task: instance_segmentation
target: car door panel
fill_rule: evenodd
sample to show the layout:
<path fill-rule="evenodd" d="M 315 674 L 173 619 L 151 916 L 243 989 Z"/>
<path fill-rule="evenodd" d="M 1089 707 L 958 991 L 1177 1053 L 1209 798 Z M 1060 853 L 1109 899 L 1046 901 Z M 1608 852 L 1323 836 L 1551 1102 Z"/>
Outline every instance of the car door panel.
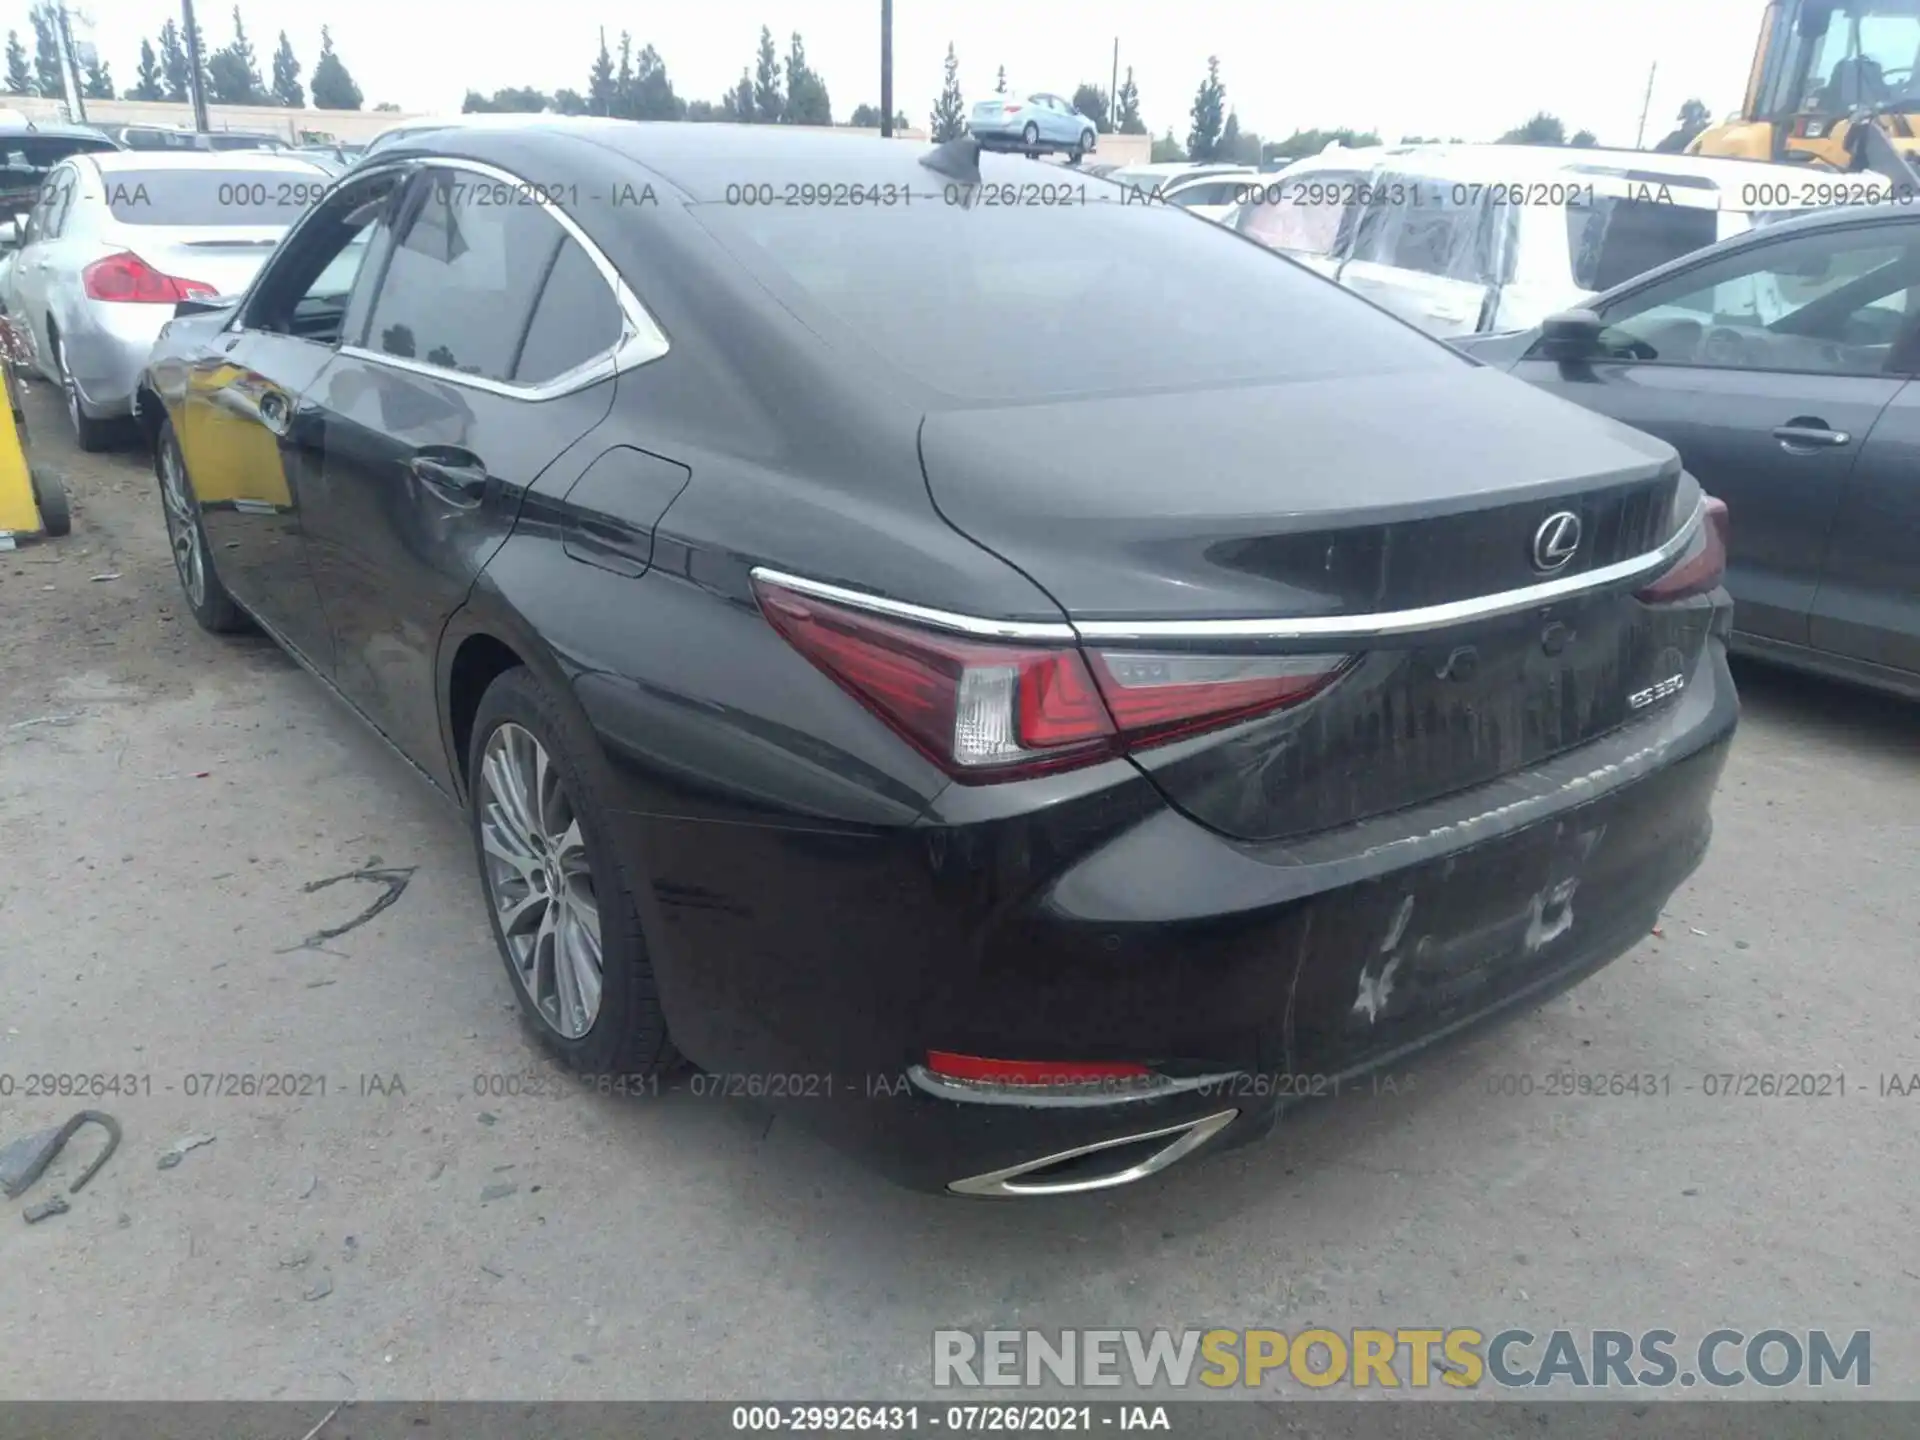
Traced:
<path fill-rule="evenodd" d="M 1920 683 L 1920 386 L 1907 384 L 1893 398 L 1866 439 L 1835 518 L 1811 612 L 1811 645 L 1847 659 L 1906 673 Z"/>
<path fill-rule="evenodd" d="M 604 366 L 553 393 L 513 386 L 504 378 L 533 346 L 532 312 L 565 241 L 560 226 L 538 206 L 486 207 L 484 187 L 454 171 L 429 170 L 417 177 L 400 211 L 395 243 L 372 305 L 364 345 L 346 345 L 312 390 L 312 407 L 324 432 L 323 461 L 305 532 L 335 641 L 337 686 L 398 748 L 450 791 L 454 788 L 434 684 L 438 645 L 447 623 L 516 522 L 525 493 L 545 469 L 604 419 L 612 406 L 612 327 Z M 497 293 L 468 290 L 478 276 L 511 288 Z"/>
<path fill-rule="evenodd" d="M 1809 644 L 1809 617 L 1828 538 L 1864 439 L 1905 381 L 1894 377 L 1833 376 L 1628 363 L 1574 365 L 1531 359 L 1520 362 L 1516 375 L 1669 442 L 1705 489 L 1729 504 L 1732 533 L 1726 584 L 1736 601 L 1735 624 L 1739 632 L 1796 645 Z M 1782 442 L 1772 432 L 1796 420 L 1821 421 L 1848 440 L 1840 445 L 1805 446 Z"/>
<path fill-rule="evenodd" d="M 1882 416 L 1907 383 L 1903 370 L 1920 322 L 1920 226 L 1902 212 L 1865 217 L 1857 224 L 1796 231 L 1715 254 L 1601 302 L 1600 358 L 1574 362 L 1525 357 L 1514 373 L 1670 442 L 1705 488 L 1729 504 L 1731 527 L 1727 584 L 1736 602 L 1736 633 L 1804 648 L 1814 642 L 1811 618 L 1829 546 L 1860 457 Z"/>
<path fill-rule="evenodd" d="M 188 372 L 178 436 L 198 502 L 212 560 L 232 595 L 323 675 L 333 672 L 333 643 L 302 536 L 301 507 L 318 466 L 320 433 L 313 414 L 300 400 L 332 358 L 332 348 L 296 337 L 240 330 L 232 332 Z"/>
<path fill-rule="evenodd" d="M 214 564 L 233 596 L 323 676 L 331 677 L 336 663 L 334 640 L 312 563 L 305 516 L 322 471 L 326 426 L 311 397 L 349 327 L 362 322 L 377 264 L 368 265 L 381 225 L 363 212 L 367 195 L 396 182 L 379 180 L 334 194 L 290 237 L 264 269 L 249 299 L 189 371 L 175 422 Z"/>
<path fill-rule="evenodd" d="M 1062 112 L 1058 101 L 1050 95 L 1042 98 L 1041 114 L 1042 118 L 1042 139 L 1049 142 L 1057 143 L 1065 139 L 1065 117 Z"/>
<path fill-rule="evenodd" d="M 336 684 L 406 755 L 446 785 L 432 681 L 434 655 L 445 620 L 462 602 L 473 578 L 510 531 L 525 487 L 555 453 L 554 435 L 561 428 L 587 429 L 606 414 L 606 393 L 538 407 L 349 353 L 337 358 L 312 393 L 313 410 L 325 433 L 324 462 L 308 537 L 336 644 Z M 470 494 L 453 491 L 427 465 L 450 470 L 463 462 L 478 468 L 480 478 Z"/>
<path fill-rule="evenodd" d="M 47 327 L 47 283 L 51 251 L 57 243 L 57 222 L 71 173 L 70 167 L 61 167 L 50 174 L 34 212 L 28 242 L 16 260 L 14 281 L 19 314 L 30 332 L 38 369 L 48 380 L 57 378 L 53 365 L 51 345 Z"/>

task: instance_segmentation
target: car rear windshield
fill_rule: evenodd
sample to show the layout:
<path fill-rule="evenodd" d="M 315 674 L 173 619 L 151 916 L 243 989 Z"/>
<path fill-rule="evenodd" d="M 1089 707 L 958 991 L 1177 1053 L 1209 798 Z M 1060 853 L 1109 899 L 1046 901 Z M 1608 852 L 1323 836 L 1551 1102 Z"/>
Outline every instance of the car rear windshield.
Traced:
<path fill-rule="evenodd" d="M 127 149 L 138 151 L 195 151 L 203 148 L 199 136 L 191 132 L 176 131 L 161 129 L 142 129 L 130 128 L 121 132 L 120 138 Z"/>
<path fill-rule="evenodd" d="M 75 153 L 109 151 L 116 148 L 109 139 L 101 138 L 19 135 L 0 137 L 0 156 L 4 156 L 4 169 L 0 169 L 0 185 L 9 192 L 36 188 L 55 164 Z"/>
<path fill-rule="evenodd" d="M 1575 285 L 1586 291 L 1606 291 L 1650 269 L 1715 242 L 1718 237 L 1718 214 L 1714 210 L 1653 200 L 1600 195 L 1566 209 Z"/>
<path fill-rule="evenodd" d="M 1171 205 L 1107 201 L 1106 187 L 1074 181 L 1030 185 L 1035 203 L 1015 188 L 984 192 L 971 208 L 947 203 L 940 192 L 886 207 L 699 205 L 694 212 L 776 290 L 789 284 L 908 376 L 955 397 L 989 402 L 1361 374 L 1459 364 L 1459 356 L 1293 262 Z M 1067 203 L 1038 203 L 1047 188 L 1066 193 Z"/>
<path fill-rule="evenodd" d="M 332 180 L 323 173 L 263 172 L 256 170 L 166 169 L 162 170 L 116 170 L 104 176 L 106 201 L 115 221 L 133 225 L 205 227 L 288 226 L 327 195 Z"/>

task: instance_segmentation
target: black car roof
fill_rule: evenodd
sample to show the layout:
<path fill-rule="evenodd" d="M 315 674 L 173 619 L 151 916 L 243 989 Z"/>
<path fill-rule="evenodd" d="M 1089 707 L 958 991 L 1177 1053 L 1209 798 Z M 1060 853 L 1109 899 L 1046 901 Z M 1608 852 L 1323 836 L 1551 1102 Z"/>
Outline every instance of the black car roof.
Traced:
<path fill-rule="evenodd" d="M 493 124 L 463 128 L 458 124 L 410 133 L 375 152 L 381 159 L 424 150 L 486 161 L 508 148 L 521 155 L 529 145 L 550 151 L 556 158 L 583 141 L 632 159 L 695 201 L 723 201 L 730 186 L 793 182 L 825 184 L 912 184 L 917 191 L 939 191 L 948 179 L 918 163 L 933 147 L 930 142 L 790 129 L 786 127 L 689 122 L 641 122 L 594 117 L 562 118 L 546 116 L 524 126 Z M 1021 157 L 986 153 L 979 160 L 984 179 L 1033 176 L 1037 163 Z M 1046 174 L 1070 184 L 1076 172 L 1047 165 Z"/>

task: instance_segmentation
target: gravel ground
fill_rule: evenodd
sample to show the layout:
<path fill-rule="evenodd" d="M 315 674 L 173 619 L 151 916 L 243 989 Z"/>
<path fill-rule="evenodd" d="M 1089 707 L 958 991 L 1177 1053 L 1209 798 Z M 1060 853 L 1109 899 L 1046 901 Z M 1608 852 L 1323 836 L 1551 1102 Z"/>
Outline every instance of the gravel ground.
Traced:
<path fill-rule="evenodd" d="M 1920 1073 L 1920 710 L 1839 687 L 1743 668 L 1747 716 L 1719 798 L 1711 858 L 1635 952 L 1546 1008 L 1423 1067 L 1409 1087 L 1301 1112 L 1269 1142 L 1130 1191 L 1034 1206 L 963 1203 L 900 1192 L 766 1113 L 693 1097 L 478 1097 L 476 1075 L 548 1071 L 525 1040 L 486 930 L 462 820 L 270 644 L 203 635 L 179 602 L 150 476 L 138 456 L 77 454 L 43 386 L 30 400 L 38 453 L 68 473 L 77 515 L 71 538 L 0 556 L 0 1142 L 56 1122 L 84 1102 L 27 1094 L 33 1074 L 131 1074 L 143 1093 L 102 1098 L 126 1128 L 125 1145 L 66 1214 L 30 1227 L 0 1212 L 0 1394 L 10 1398 L 701 1398 L 931 1395 L 930 1332 L 942 1327 L 1428 1325 L 1671 1328 L 1689 1342 L 1715 1327 L 1873 1329 L 1874 1396 L 1920 1398 L 1920 1279 L 1913 1178 L 1920 1163 L 1920 1098 L 1882 1093 L 1886 1076 Z M 1504 1078 L 1571 1068 L 1670 1075 L 1669 1095 L 1571 1099 L 1497 1094 Z M 1845 1072 L 1844 1098 L 1708 1098 L 1705 1075 Z M 191 1076 L 227 1072 L 325 1077 L 326 1094 L 205 1096 Z M 303 946 L 383 893 L 375 881 L 314 882 L 369 867 L 412 870 L 397 903 L 339 938 Z M 65 1189 L 94 1143 L 77 1140 L 46 1181 L 7 1211 Z M 194 1135 L 214 1138 L 163 1170 L 161 1152 Z"/>

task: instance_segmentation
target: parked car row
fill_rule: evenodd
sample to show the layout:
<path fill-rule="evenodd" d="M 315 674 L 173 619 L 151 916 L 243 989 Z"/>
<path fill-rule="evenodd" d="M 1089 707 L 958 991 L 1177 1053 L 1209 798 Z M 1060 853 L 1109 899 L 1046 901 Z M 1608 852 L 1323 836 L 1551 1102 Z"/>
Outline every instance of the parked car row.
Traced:
<path fill-rule="evenodd" d="M 271 135 L 232 131 L 199 132 L 171 126 L 131 124 L 103 124 L 95 128 L 123 149 L 146 151 L 193 151 L 222 153 L 240 150 L 286 151 L 293 148 L 286 140 Z"/>
<path fill-rule="evenodd" d="M 1444 337 L 1521 329 L 1669 261 L 1772 220 L 1805 193 L 1864 199 L 1890 188 L 1874 176 L 1827 176 L 1811 180 L 1807 171 L 1767 163 L 1638 152 L 1548 147 L 1423 145 L 1330 150 L 1298 162 L 1252 188 L 1227 224 L 1393 311 L 1432 334 Z"/>
<path fill-rule="evenodd" d="M 187 605 L 207 629 L 263 628 L 467 812 L 492 933 L 530 1026 L 563 1062 L 590 1075 L 644 1077 L 686 1056 L 715 1072 L 781 1078 L 757 1091 L 911 1183 L 962 1195 L 1025 1197 L 1117 1186 L 1266 1132 L 1296 1076 L 1356 1076 L 1469 1026 L 1538 1003 L 1634 945 L 1700 858 L 1737 708 L 1725 658 L 1724 513 L 1663 442 L 1497 374 L 1229 231 L 1101 187 L 1084 206 L 960 206 L 915 146 L 763 128 L 580 120 L 425 130 L 375 150 L 302 214 L 241 294 L 181 298 L 140 378 L 137 404 Z M 726 205 L 730 186 L 879 185 L 928 202 L 884 208 Z M 657 206 L 561 205 L 556 198 L 646 183 Z M 1032 160 L 984 153 L 981 181 L 1031 180 Z M 522 184 L 531 204 L 483 204 L 494 183 Z"/>

